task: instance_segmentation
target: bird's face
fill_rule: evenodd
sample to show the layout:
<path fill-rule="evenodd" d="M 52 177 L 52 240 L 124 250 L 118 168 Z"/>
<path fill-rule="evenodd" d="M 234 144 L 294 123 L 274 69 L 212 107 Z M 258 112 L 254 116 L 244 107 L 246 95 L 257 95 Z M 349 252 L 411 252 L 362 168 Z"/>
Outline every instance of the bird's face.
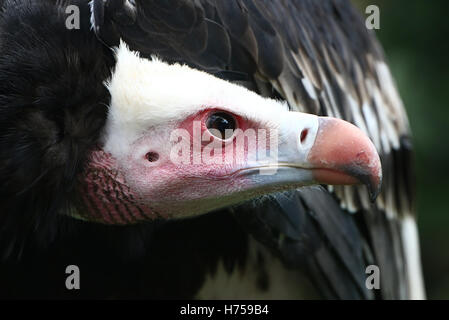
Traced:
<path fill-rule="evenodd" d="M 82 182 L 83 202 L 86 208 L 84 218 L 109 223 L 127 224 L 140 220 L 159 218 L 181 218 L 205 213 L 273 192 L 314 184 L 349 184 L 366 183 L 373 195 L 377 193 L 381 183 L 381 167 L 379 157 L 369 138 L 354 126 L 342 120 L 289 111 L 284 103 L 264 98 L 246 89 L 185 66 L 167 64 L 157 60 L 142 59 L 122 45 L 117 52 L 117 64 L 108 85 L 112 97 L 101 147 L 93 151 Z"/>

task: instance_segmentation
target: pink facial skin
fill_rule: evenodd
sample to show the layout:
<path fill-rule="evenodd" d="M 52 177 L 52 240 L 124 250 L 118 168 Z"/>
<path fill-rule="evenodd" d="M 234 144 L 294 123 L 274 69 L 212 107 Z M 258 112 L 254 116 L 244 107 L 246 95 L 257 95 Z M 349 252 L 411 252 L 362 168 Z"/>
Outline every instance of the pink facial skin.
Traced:
<path fill-rule="evenodd" d="M 129 224 L 144 220 L 182 218 L 201 214 L 242 202 L 264 194 L 311 184 L 356 184 L 361 182 L 367 185 L 373 198 L 379 193 L 382 178 L 380 160 L 373 144 L 361 130 L 349 123 L 338 119 L 317 117 L 293 112 L 278 118 L 280 130 L 284 130 L 279 146 L 270 139 L 275 136 L 267 124 L 262 124 L 234 115 L 236 129 L 233 134 L 225 137 L 208 129 L 206 123 L 213 112 L 225 112 L 210 107 L 178 123 L 167 123 L 158 127 L 148 128 L 145 133 L 128 147 L 123 154 L 115 157 L 101 149 L 94 150 L 82 178 L 81 189 L 82 199 L 85 209 L 79 213 L 83 218 L 109 224 Z M 276 149 L 282 161 L 270 159 L 266 163 L 259 158 L 261 151 Z M 256 171 L 261 168 L 269 168 L 277 164 L 282 169 L 268 176 Z"/>
<path fill-rule="evenodd" d="M 256 124 L 234 115 L 238 129 L 230 139 L 223 140 L 210 133 L 205 124 L 209 115 L 218 110 L 214 109 L 206 109 L 171 128 L 152 128 L 131 146 L 129 155 L 123 159 L 116 159 L 102 150 L 94 150 L 84 176 L 84 194 L 83 201 L 90 219 L 109 224 L 126 224 L 148 219 L 184 217 L 221 207 L 225 198 L 250 188 L 253 184 L 252 179 L 239 174 L 239 170 L 246 168 L 250 157 L 257 151 L 249 148 L 246 142 L 243 147 L 238 145 L 242 140 L 244 131 L 250 128 L 258 132 Z M 172 162 L 171 154 L 175 141 L 170 142 L 170 134 L 176 129 L 184 130 L 190 138 L 188 149 L 190 161 L 183 163 Z M 204 156 L 209 151 L 219 163 L 208 163 Z M 215 154 L 218 147 L 222 154 Z M 256 133 L 255 137 L 257 146 L 258 138 Z"/>
<path fill-rule="evenodd" d="M 82 201 L 84 205 L 84 210 L 80 210 L 81 218 L 107 224 L 130 224 L 139 221 L 153 219 L 157 218 L 157 212 L 149 206 L 144 206 L 140 204 L 140 200 L 135 193 L 128 185 L 122 173 L 116 167 L 116 162 L 111 155 L 100 149 L 92 152 L 89 164 L 82 176 L 83 180 L 81 184 L 80 192 L 82 196 Z"/>

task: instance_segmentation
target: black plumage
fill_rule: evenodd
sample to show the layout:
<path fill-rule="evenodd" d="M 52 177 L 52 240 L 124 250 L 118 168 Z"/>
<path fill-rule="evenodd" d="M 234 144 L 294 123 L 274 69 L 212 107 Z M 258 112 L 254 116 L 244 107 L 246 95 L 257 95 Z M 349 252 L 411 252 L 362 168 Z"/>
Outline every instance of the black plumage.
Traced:
<path fill-rule="evenodd" d="M 347 1 L 334 0 L 318 1 L 210 0 L 138 1 L 118 0 L 70 1 L 81 8 L 81 29 L 76 31 L 64 28 L 66 3 L 54 1 L 4 0 L 0 22 L 0 216 L 0 255 L 4 261 L 0 266 L 0 296 L 37 297 L 109 297 L 191 298 L 198 294 L 207 277 L 215 272 L 221 260 L 228 275 L 240 269 L 251 273 L 247 259 L 254 237 L 272 254 L 283 262 L 286 268 L 302 272 L 315 289 L 308 294 L 331 298 L 406 298 L 410 296 L 406 279 L 406 260 L 399 228 L 401 216 L 413 214 L 409 133 L 405 112 L 383 85 L 376 63 L 384 61 L 382 51 L 373 35 L 364 28 L 360 17 Z M 389 133 L 380 115 L 388 110 L 393 116 L 392 126 L 401 143 L 395 145 L 389 140 L 378 145 L 384 165 L 385 186 L 376 205 L 366 205 L 364 190 L 354 187 L 336 188 L 333 193 L 323 187 L 314 187 L 268 196 L 253 202 L 186 221 L 158 221 L 123 227 L 104 226 L 76 220 L 64 215 L 77 205 L 79 195 L 78 182 L 89 149 L 94 148 L 105 119 L 110 96 L 103 84 L 114 67 L 113 47 L 119 45 L 120 39 L 146 57 L 156 54 L 168 61 L 178 61 L 243 84 L 263 95 L 286 99 L 292 109 L 323 115 L 339 116 L 360 126 L 348 99 L 349 94 L 360 109 L 366 102 L 377 119 L 378 129 L 369 130 L 371 137 Z M 74 262 L 83 269 L 83 290 L 71 293 L 63 288 L 64 267 Z M 365 286 L 365 266 L 376 263 L 382 268 L 381 291 L 368 291 Z M 261 291 L 269 291 L 271 284 L 264 258 L 260 258 L 258 283 Z M 367 127 L 370 120 L 359 110 Z M 380 105 L 377 93 L 385 104 Z"/>
<path fill-rule="evenodd" d="M 95 142 L 104 123 L 109 96 L 102 83 L 110 71 L 107 61 L 110 54 L 89 32 L 88 21 L 81 30 L 72 32 L 59 26 L 65 13 L 49 2 L 45 3 L 19 2 L 6 2 L 1 21 L 1 77 L 1 102 L 0 167 L 2 180 L 0 201 L 2 206 L 0 244 L 2 256 L 17 255 L 25 239 L 19 239 L 31 234 L 44 235 L 41 229 L 47 229 L 50 237 L 54 230 L 53 222 L 61 210 L 67 210 L 75 188 L 77 177 L 81 170 L 87 151 Z M 84 8 L 84 14 L 88 14 L 88 8 Z"/>

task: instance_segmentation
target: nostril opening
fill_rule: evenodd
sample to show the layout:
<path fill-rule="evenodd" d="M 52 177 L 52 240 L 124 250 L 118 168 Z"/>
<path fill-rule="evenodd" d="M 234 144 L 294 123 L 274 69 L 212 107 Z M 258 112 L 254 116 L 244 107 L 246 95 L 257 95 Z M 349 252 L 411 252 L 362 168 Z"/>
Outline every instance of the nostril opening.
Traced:
<path fill-rule="evenodd" d="M 148 152 L 146 155 L 146 159 L 150 162 L 156 162 L 159 158 L 159 154 L 155 152 Z"/>
<path fill-rule="evenodd" d="M 301 132 L 300 139 L 301 143 L 305 143 L 304 142 L 307 138 L 309 131 L 309 129 L 305 129 Z"/>

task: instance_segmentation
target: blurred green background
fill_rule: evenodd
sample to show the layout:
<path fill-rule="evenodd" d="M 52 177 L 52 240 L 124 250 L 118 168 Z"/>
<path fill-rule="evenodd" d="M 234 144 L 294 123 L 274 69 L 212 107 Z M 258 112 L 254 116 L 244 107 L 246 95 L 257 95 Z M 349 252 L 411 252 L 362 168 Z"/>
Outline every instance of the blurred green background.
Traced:
<path fill-rule="evenodd" d="M 449 299 L 449 131 L 449 0 L 352 0 L 364 13 L 367 5 L 377 5 L 380 10 L 380 30 L 376 30 L 377 35 L 383 45 L 390 67 L 395 78 L 410 119 L 416 153 L 417 193 L 417 208 L 422 250 L 423 269 L 428 299 Z"/>

